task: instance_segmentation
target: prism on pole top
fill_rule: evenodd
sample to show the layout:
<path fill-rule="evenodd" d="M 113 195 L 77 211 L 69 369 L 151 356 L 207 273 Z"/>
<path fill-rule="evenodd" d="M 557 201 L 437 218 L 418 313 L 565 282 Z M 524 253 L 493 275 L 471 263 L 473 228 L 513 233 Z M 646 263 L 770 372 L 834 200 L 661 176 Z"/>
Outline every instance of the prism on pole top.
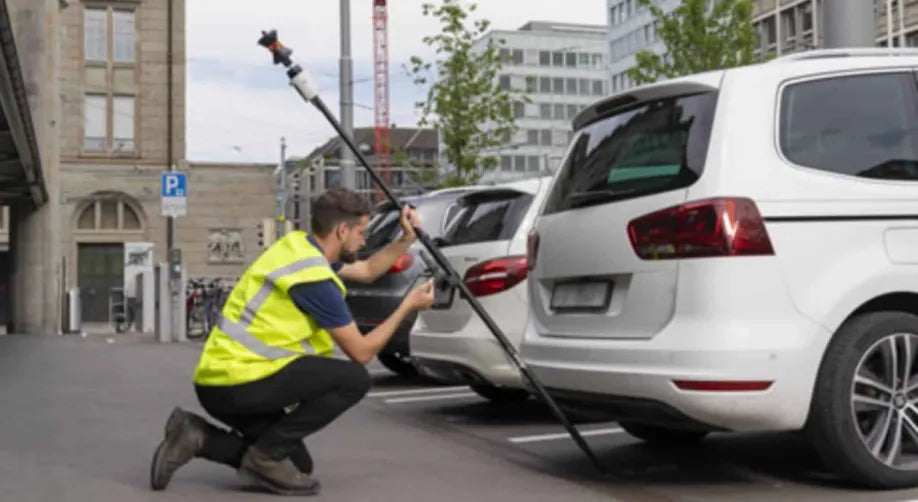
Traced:
<path fill-rule="evenodd" d="M 262 37 L 258 40 L 258 44 L 268 49 L 273 55 L 273 60 L 274 64 L 282 64 L 286 67 L 290 67 L 292 64 L 291 55 L 293 51 L 282 44 L 278 39 L 276 30 L 271 30 L 267 32 L 262 31 Z"/>

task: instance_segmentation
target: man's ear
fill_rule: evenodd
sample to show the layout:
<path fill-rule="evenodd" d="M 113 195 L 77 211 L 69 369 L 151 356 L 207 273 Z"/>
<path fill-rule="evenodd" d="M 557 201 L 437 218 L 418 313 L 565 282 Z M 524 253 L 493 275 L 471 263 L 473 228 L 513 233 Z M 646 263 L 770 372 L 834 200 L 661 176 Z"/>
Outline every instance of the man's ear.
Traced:
<path fill-rule="evenodd" d="M 347 222 L 339 222 L 335 227 L 336 237 L 340 240 L 344 240 L 346 233 L 348 229 L 348 225 Z"/>

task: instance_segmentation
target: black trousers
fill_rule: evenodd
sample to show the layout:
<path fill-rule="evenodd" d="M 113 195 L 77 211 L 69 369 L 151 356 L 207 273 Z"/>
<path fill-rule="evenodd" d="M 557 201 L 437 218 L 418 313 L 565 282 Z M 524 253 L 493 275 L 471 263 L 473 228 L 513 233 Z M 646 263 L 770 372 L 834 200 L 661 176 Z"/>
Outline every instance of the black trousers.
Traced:
<path fill-rule="evenodd" d="M 276 459 L 290 457 L 300 470 L 308 473 L 312 473 L 312 460 L 303 442 L 303 438 L 321 429 L 361 400 L 369 390 L 371 381 L 365 366 L 354 362 L 315 356 L 304 356 L 295 360 L 278 372 L 261 380 L 234 386 L 195 386 L 198 398 L 203 408 L 212 416 L 232 428 L 232 432 L 212 428 L 203 445 L 202 457 L 237 468 L 247 448 L 253 444 Z"/>

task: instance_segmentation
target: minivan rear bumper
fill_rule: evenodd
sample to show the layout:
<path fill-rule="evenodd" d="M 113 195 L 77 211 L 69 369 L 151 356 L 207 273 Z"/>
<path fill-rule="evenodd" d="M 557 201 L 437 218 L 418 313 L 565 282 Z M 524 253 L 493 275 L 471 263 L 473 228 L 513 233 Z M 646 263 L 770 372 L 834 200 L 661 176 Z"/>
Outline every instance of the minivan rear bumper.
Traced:
<path fill-rule="evenodd" d="M 633 399 L 654 403 L 657 409 L 666 408 L 694 423 L 692 429 L 704 424 L 715 430 L 752 431 L 796 430 L 802 428 L 807 418 L 813 386 L 829 334 L 824 328 L 798 314 L 789 313 L 784 319 L 760 320 L 753 323 L 730 317 L 698 318 L 677 317 L 651 340 L 627 340 L 554 337 L 536 332 L 532 322 L 528 323 L 521 348 L 522 356 L 532 371 L 553 396 L 576 408 L 615 412 L 611 402 Z M 748 391 L 702 391 L 681 389 L 673 382 L 681 380 L 727 382 L 745 381 L 772 382 L 766 390 Z M 658 416 L 652 412 L 642 418 L 640 408 L 628 407 L 626 420 L 659 424 Z"/>

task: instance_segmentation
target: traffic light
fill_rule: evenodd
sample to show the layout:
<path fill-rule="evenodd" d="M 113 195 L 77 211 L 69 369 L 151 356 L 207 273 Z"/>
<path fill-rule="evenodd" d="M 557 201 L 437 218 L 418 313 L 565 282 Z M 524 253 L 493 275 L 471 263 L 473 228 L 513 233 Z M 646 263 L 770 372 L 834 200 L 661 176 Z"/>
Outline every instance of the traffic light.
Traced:
<path fill-rule="evenodd" d="M 257 225 L 258 246 L 263 249 L 270 247 L 276 239 L 275 236 L 275 228 L 276 230 L 275 221 L 271 218 L 263 218 L 261 223 Z"/>

